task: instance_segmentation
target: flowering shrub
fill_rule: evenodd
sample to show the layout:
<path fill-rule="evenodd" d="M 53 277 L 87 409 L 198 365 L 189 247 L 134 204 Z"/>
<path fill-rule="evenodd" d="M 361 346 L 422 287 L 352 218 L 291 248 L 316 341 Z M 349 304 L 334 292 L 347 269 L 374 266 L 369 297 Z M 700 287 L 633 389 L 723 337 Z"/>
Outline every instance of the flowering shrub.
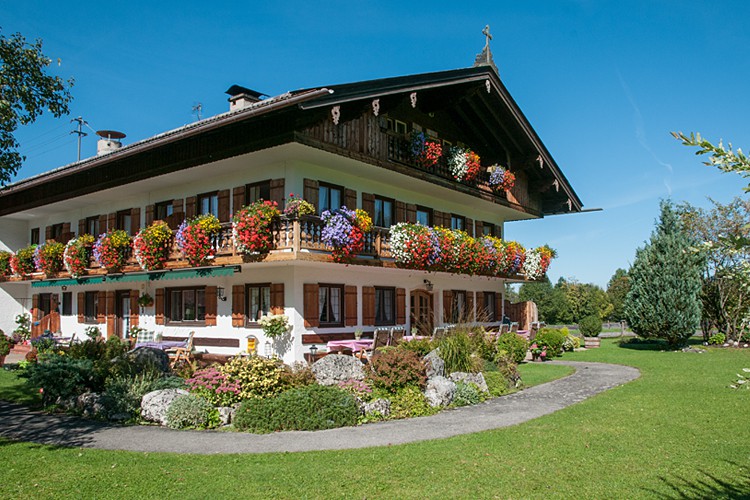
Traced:
<path fill-rule="evenodd" d="M 547 246 L 543 246 L 535 249 L 529 250 L 526 253 L 524 262 L 522 268 L 524 273 L 528 279 L 536 280 L 544 276 L 550 264 L 551 260 L 556 254 L 554 250 Z"/>
<path fill-rule="evenodd" d="M 71 240 L 66 244 L 63 256 L 63 263 L 67 272 L 69 272 L 73 278 L 77 278 L 81 276 L 89 265 L 93 246 L 95 239 L 93 235 L 85 234 Z"/>
<path fill-rule="evenodd" d="M 133 247 L 136 260 L 143 270 L 152 270 L 161 269 L 168 259 L 171 246 L 172 232 L 166 222 L 157 220 L 150 226 L 146 228 L 142 228 L 133 240 Z"/>
<path fill-rule="evenodd" d="M 352 211 L 343 206 L 339 209 L 332 212 L 327 210 L 322 213 L 321 217 L 324 223 L 321 239 L 324 244 L 333 248 L 332 255 L 333 262 L 348 262 L 364 249 L 364 232 L 369 232 L 372 228 L 372 218 L 363 210 Z"/>
<path fill-rule="evenodd" d="M 477 274 L 485 267 L 485 262 L 487 259 L 487 253 L 483 245 L 476 239 L 470 236 L 465 231 L 447 229 L 440 227 L 435 229 L 440 245 L 441 257 L 437 268 L 442 271 L 472 275 Z"/>
<path fill-rule="evenodd" d="M 290 193 L 288 198 L 286 200 L 283 215 L 290 218 L 297 218 L 303 215 L 314 215 L 316 211 L 315 207 L 313 205 L 302 198 L 297 197 L 294 193 Z"/>
<path fill-rule="evenodd" d="M 508 170 L 498 165 L 494 165 L 489 178 L 489 184 L 494 190 L 499 191 L 503 190 L 508 191 L 514 187 L 516 178 L 514 174 Z"/>
<path fill-rule="evenodd" d="M 204 264 L 207 260 L 213 259 L 215 251 L 211 241 L 212 236 L 217 235 L 221 227 L 217 218 L 211 214 L 204 214 L 182 222 L 175 236 L 175 240 L 179 248 L 192 267 Z"/>
<path fill-rule="evenodd" d="M 414 352 L 400 349 L 387 349 L 378 355 L 374 356 L 369 366 L 370 370 L 368 375 L 373 387 L 392 393 L 396 393 L 399 389 L 412 385 L 423 389 L 426 383 L 426 370 L 424 361 Z"/>
<path fill-rule="evenodd" d="M 273 245 L 271 226 L 272 221 L 280 215 L 276 202 L 259 200 L 254 203 L 237 211 L 233 218 L 232 233 L 235 246 L 239 252 L 246 254 L 268 252 Z"/>
<path fill-rule="evenodd" d="M 63 266 L 63 255 L 65 248 L 65 244 L 50 240 L 41 245 L 37 246 L 34 253 L 34 261 L 36 270 L 45 273 L 45 275 L 50 276 L 61 270 Z"/>
<path fill-rule="evenodd" d="M 11 258 L 13 254 L 7 251 L 0 251 L 0 277 L 6 277 L 11 275 L 12 271 L 10 263 Z"/>
<path fill-rule="evenodd" d="M 30 246 L 20 249 L 10 258 L 10 265 L 14 274 L 20 276 L 30 274 L 35 271 L 34 254 L 36 249 L 36 245 L 30 245 Z"/>
<path fill-rule="evenodd" d="M 502 273 L 508 275 L 518 273 L 523 267 L 525 259 L 525 248 L 515 241 L 511 241 L 505 243 L 505 252 Z"/>
<path fill-rule="evenodd" d="M 125 263 L 127 259 L 126 250 L 130 247 L 131 239 L 129 235 L 123 230 L 111 230 L 99 236 L 93 247 L 93 253 L 95 259 L 101 267 L 112 270 L 116 270 L 122 267 Z"/>
<path fill-rule="evenodd" d="M 195 394 L 205 399 L 215 406 L 230 406 L 240 401 L 240 385 L 236 382 L 230 381 L 228 376 L 221 372 L 215 367 L 209 367 L 195 372 L 192 378 L 186 380 L 187 384 L 191 393 Z"/>
<path fill-rule="evenodd" d="M 442 155 L 442 146 L 439 142 L 428 140 L 423 132 L 413 131 L 411 138 L 411 147 L 410 152 L 416 163 L 423 167 L 430 167 L 434 166 Z"/>
<path fill-rule="evenodd" d="M 284 366 L 277 360 L 254 355 L 246 357 L 235 357 L 218 370 L 228 377 L 229 381 L 234 382 L 240 385 L 240 399 L 260 399 L 274 396 L 280 393 L 284 388 Z"/>
<path fill-rule="evenodd" d="M 363 399 L 367 399 L 371 393 L 372 395 L 372 388 L 366 382 L 354 379 L 349 379 L 344 381 L 338 382 L 338 387 L 354 395 Z"/>
<path fill-rule="evenodd" d="M 503 264 L 505 257 L 505 246 L 502 240 L 496 237 L 490 236 L 484 236 L 478 239 L 483 248 L 484 256 L 480 273 L 483 274 L 493 276 L 502 274 Z"/>
<path fill-rule="evenodd" d="M 470 149 L 465 149 L 458 147 L 451 147 L 447 158 L 448 166 L 455 179 L 459 181 L 465 181 L 470 182 L 476 179 L 481 169 L 480 157 Z"/>
<path fill-rule="evenodd" d="M 434 229 L 417 224 L 399 223 L 390 227 L 390 244 L 391 252 L 397 264 L 410 269 L 430 269 L 440 261 L 440 243 Z"/>
<path fill-rule="evenodd" d="M 269 315 L 264 315 L 259 319 L 259 323 L 266 336 L 273 338 L 281 336 L 289 331 L 290 326 L 287 315 L 281 314 L 267 314 Z"/>
<path fill-rule="evenodd" d="M 534 358 L 539 358 L 544 361 L 547 357 L 547 351 L 545 346 L 541 346 L 537 343 L 533 343 L 530 347 L 529 350 Z"/>

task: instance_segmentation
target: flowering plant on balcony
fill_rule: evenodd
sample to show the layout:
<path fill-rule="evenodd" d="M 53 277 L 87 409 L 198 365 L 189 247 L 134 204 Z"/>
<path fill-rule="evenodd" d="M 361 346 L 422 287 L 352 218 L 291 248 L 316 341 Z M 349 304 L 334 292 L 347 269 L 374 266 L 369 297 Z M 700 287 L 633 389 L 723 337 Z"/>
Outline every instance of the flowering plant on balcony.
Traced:
<path fill-rule="evenodd" d="M 513 173 L 499 165 L 494 165 L 491 169 L 489 180 L 489 185 L 496 191 L 509 191 L 514 187 L 516 178 Z"/>
<path fill-rule="evenodd" d="M 326 210 L 321 215 L 324 225 L 321 235 L 321 241 L 328 246 L 333 247 L 332 256 L 333 261 L 341 263 L 349 261 L 364 249 L 364 232 L 372 230 L 372 221 L 369 215 L 363 210 L 353 211 L 343 206 L 338 210 L 330 211 Z"/>
<path fill-rule="evenodd" d="M 541 278 L 546 272 L 550 264 L 552 258 L 556 257 L 556 252 L 548 246 L 544 246 L 529 250 L 526 253 L 526 257 L 523 264 L 523 271 L 527 278 L 528 279 L 535 280 Z"/>
<path fill-rule="evenodd" d="M 448 167 L 456 180 L 470 182 L 476 179 L 481 169 L 480 158 L 477 154 L 470 149 L 465 149 L 458 147 L 451 147 L 447 159 Z"/>
<path fill-rule="evenodd" d="M 288 332 L 290 328 L 288 317 L 283 314 L 270 314 L 260 316 L 259 323 L 265 335 L 271 338 L 276 338 L 281 336 Z"/>
<path fill-rule="evenodd" d="M 237 211 L 233 218 L 232 233 L 234 244 L 238 251 L 245 254 L 260 253 L 268 252 L 273 245 L 273 237 L 271 227 L 272 221 L 279 217 L 280 213 L 276 202 L 260 200 Z"/>
<path fill-rule="evenodd" d="M 0 277 L 6 277 L 11 275 L 12 271 L 10 263 L 13 253 L 6 251 L 0 251 Z"/>
<path fill-rule="evenodd" d="M 47 276 L 53 275 L 61 270 L 63 266 L 63 254 L 65 249 L 65 245 L 52 239 L 36 247 L 34 254 L 34 261 L 36 270 L 42 272 Z"/>
<path fill-rule="evenodd" d="M 410 269 L 430 269 L 440 261 L 440 244 L 434 230 L 430 227 L 402 222 L 390 227 L 389 238 L 391 252 L 397 264 Z"/>
<path fill-rule="evenodd" d="M 442 145 L 438 142 L 427 139 L 424 133 L 422 132 L 413 131 L 411 137 L 411 145 L 410 152 L 415 162 L 421 166 L 427 168 L 434 166 L 442 155 Z"/>
<path fill-rule="evenodd" d="M 131 237 L 123 230 L 111 230 L 99 236 L 93 247 L 93 254 L 95 259 L 100 266 L 109 270 L 118 270 L 127 262 L 127 251 L 131 244 Z"/>
<path fill-rule="evenodd" d="M 35 271 L 34 255 L 37 245 L 33 244 L 30 246 L 20 249 L 10 257 L 10 263 L 13 274 L 20 276 L 31 274 Z"/>
<path fill-rule="evenodd" d="M 133 247 L 136 260 L 142 269 L 149 271 L 163 268 L 165 262 L 168 260 L 171 248 L 172 232 L 168 225 L 165 221 L 158 220 L 153 222 L 151 226 L 141 229 L 137 235 L 133 238 Z"/>
<path fill-rule="evenodd" d="M 514 241 L 505 242 L 505 259 L 503 269 L 500 271 L 504 274 L 509 275 L 518 273 L 523 267 L 526 255 L 526 252 L 523 246 Z"/>
<path fill-rule="evenodd" d="M 215 254 L 215 249 L 211 239 L 219 233 L 221 226 L 219 220 L 213 214 L 204 214 L 182 222 L 175 236 L 175 240 L 179 248 L 192 267 L 204 264 L 208 260 L 213 259 Z"/>
<path fill-rule="evenodd" d="M 499 238 L 491 236 L 484 236 L 478 239 L 485 257 L 484 258 L 480 273 L 481 274 L 492 276 L 498 275 L 502 273 L 503 264 L 505 256 L 505 246 L 502 240 Z"/>
<path fill-rule="evenodd" d="M 84 274 L 85 270 L 89 266 L 92 250 L 95 240 L 94 236 L 88 234 L 84 234 L 70 240 L 66 245 L 63 255 L 63 263 L 66 269 L 73 278 L 77 278 Z"/>
<path fill-rule="evenodd" d="M 439 227 L 435 229 L 440 244 L 441 256 L 437 269 L 448 272 L 472 275 L 479 273 L 485 266 L 487 258 L 487 253 L 483 245 L 477 240 L 463 231 Z"/>
<path fill-rule="evenodd" d="M 304 215 L 314 215 L 316 211 L 315 207 L 310 203 L 302 198 L 298 197 L 293 193 L 289 193 L 289 197 L 285 200 L 285 207 L 283 211 L 283 215 L 289 218 L 297 218 Z"/>

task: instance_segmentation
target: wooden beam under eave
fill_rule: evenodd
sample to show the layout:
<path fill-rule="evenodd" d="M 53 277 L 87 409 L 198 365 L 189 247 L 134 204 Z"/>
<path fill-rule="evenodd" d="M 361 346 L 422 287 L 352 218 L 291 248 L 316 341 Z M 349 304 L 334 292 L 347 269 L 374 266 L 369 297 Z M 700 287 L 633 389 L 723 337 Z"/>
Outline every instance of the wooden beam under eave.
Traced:
<path fill-rule="evenodd" d="M 476 95 L 482 103 L 487 111 L 502 130 L 519 154 L 523 154 L 524 150 L 515 138 L 505 123 L 513 117 L 503 119 L 487 100 L 489 96 L 485 93 L 479 92 Z"/>
<path fill-rule="evenodd" d="M 461 141 L 463 142 L 467 142 L 471 149 L 483 151 L 492 149 L 493 138 L 488 137 L 481 129 L 473 124 L 478 121 L 478 117 L 473 118 L 461 107 L 454 108 L 454 113 L 463 121 L 465 125 L 471 132 L 474 135 L 482 141 L 481 148 L 476 147 L 476 145 L 468 143 L 470 141 Z"/>

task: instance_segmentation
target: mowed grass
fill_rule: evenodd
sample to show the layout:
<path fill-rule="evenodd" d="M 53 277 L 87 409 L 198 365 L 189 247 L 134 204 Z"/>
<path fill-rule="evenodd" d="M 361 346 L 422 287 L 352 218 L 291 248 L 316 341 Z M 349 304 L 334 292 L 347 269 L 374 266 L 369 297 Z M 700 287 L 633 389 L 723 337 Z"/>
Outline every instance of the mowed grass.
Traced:
<path fill-rule="evenodd" d="M 726 388 L 741 368 L 750 366 L 750 351 L 716 349 L 703 354 L 620 348 L 613 340 L 604 340 L 602 349 L 565 355 L 565 359 L 619 363 L 638 367 L 643 375 L 637 380 L 560 411 L 514 427 L 441 440 L 398 446 L 347 451 L 282 454 L 204 456 L 100 451 L 85 449 L 59 449 L 31 444 L 0 441 L 2 496 L 8 498 L 219 498 L 228 496 L 247 498 L 603 498 L 750 498 L 750 427 L 746 422 L 750 405 L 750 391 L 739 392 Z M 534 371 L 551 365 L 530 365 Z"/>

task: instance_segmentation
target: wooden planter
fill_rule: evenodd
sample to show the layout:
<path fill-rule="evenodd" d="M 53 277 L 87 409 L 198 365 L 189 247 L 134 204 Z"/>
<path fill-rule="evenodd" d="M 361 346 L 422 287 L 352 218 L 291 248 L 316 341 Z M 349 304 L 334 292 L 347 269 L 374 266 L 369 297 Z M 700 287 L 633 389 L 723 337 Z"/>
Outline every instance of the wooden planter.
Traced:
<path fill-rule="evenodd" d="M 584 344 L 585 348 L 599 348 L 600 346 L 601 341 L 599 337 L 584 337 Z"/>

